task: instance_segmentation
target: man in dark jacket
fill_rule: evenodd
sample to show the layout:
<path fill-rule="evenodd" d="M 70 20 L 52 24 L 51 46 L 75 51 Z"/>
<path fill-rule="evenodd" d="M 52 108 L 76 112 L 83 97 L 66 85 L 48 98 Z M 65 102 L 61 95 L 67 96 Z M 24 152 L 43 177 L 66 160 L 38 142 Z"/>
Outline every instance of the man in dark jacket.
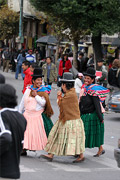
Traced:
<path fill-rule="evenodd" d="M 22 150 L 22 142 L 24 138 L 24 134 L 26 127 L 26 121 L 22 114 L 21 114 L 16 110 L 14 108 L 17 104 L 16 98 L 17 99 L 15 90 L 12 86 L 5 84 L 0 84 L 0 177 L 4 179 L 8 178 L 12 179 L 16 179 L 20 178 L 20 171 L 19 167 L 21 150 Z"/>

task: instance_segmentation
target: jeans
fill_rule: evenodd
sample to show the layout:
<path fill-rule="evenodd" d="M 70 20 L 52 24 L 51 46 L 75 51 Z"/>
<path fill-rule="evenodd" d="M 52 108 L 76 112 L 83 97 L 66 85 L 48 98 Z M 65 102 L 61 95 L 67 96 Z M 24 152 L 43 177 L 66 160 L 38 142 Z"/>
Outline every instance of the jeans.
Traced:
<path fill-rule="evenodd" d="M 21 71 L 21 75 L 24 80 L 25 74 L 23 73 L 22 64 L 17 64 L 16 68 L 15 79 L 18 79 L 18 75 Z"/>

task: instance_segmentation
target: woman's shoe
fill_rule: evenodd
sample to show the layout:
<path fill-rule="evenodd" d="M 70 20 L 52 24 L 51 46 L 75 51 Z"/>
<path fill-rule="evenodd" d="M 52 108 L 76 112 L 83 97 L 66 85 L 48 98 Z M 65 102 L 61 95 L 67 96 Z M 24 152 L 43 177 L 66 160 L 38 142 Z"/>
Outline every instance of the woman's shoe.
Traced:
<path fill-rule="evenodd" d="M 21 156 L 27 156 L 27 151 L 22 151 Z"/>
<path fill-rule="evenodd" d="M 84 161 L 86 159 L 84 157 L 79 160 L 77 160 L 77 159 L 72 162 L 74 163 L 80 163 Z"/>
<path fill-rule="evenodd" d="M 47 160 L 47 161 L 52 162 L 53 158 L 49 158 L 48 156 L 42 155 L 39 157 Z"/>
<path fill-rule="evenodd" d="M 101 155 L 105 154 L 105 150 L 102 150 L 101 152 L 94 155 L 92 156 L 95 157 L 99 157 Z"/>

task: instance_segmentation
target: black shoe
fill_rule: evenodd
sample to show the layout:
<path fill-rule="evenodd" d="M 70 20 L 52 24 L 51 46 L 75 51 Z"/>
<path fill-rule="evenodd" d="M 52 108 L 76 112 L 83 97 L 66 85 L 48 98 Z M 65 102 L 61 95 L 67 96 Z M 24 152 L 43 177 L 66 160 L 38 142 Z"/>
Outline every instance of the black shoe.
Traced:
<path fill-rule="evenodd" d="M 96 154 L 92 156 L 94 157 L 99 157 L 101 155 L 105 154 L 105 150 L 103 150 L 100 154 Z"/>
<path fill-rule="evenodd" d="M 24 150 L 21 154 L 21 156 L 27 156 L 27 152 L 25 151 Z"/>
<path fill-rule="evenodd" d="M 80 163 L 84 161 L 85 160 L 84 156 L 82 159 L 78 160 L 77 159 L 72 162 L 74 163 Z"/>

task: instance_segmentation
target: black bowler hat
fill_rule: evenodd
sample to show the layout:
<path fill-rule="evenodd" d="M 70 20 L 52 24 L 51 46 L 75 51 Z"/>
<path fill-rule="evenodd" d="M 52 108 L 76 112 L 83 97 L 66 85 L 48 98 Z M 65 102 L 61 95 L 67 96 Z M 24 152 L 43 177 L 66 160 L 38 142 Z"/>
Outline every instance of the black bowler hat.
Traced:
<path fill-rule="evenodd" d="M 65 72 L 63 75 L 63 79 L 58 80 L 61 82 L 74 82 L 75 80 L 73 78 L 73 74 L 69 72 Z"/>
<path fill-rule="evenodd" d="M 95 78 L 96 77 L 95 73 L 95 69 L 90 67 L 90 69 L 89 67 L 85 73 L 83 73 L 85 77 L 86 76 L 90 76 L 91 78 Z"/>
<path fill-rule="evenodd" d="M 36 68 L 35 70 L 34 68 L 33 75 L 30 76 L 37 77 L 43 77 L 42 70 L 41 68 Z"/>
<path fill-rule="evenodd" d="M 5 84 L 5 78 L 1 73 L 0 76 L 0 84 Z"/>
<path fill-rule="evenodd" d="M 103 61 L 105 60 L 101 59 L 96 62 L 105 62 Z"/>

